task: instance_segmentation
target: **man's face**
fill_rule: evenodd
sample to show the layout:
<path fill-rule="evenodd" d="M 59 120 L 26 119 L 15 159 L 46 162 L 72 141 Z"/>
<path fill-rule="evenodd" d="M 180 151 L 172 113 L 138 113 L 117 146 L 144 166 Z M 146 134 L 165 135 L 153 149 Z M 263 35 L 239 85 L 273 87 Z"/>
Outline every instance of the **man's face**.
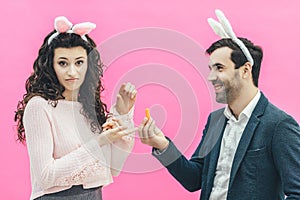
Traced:
<path fill-rule="evenodd" d="M 216 96 L 216 101 L 219 103 L 225 103 L 230 104 L 236 100 L 239 96 L 242 86 L 240 74 L 239 69 L 235 69 L 235 65 L 230 58 L 231 56 L 232 49 L 225 47 L 217 49 L 211 53 L 209 63 L 210 73 L 208 79 L 213 85 L 215 90 Z"/>

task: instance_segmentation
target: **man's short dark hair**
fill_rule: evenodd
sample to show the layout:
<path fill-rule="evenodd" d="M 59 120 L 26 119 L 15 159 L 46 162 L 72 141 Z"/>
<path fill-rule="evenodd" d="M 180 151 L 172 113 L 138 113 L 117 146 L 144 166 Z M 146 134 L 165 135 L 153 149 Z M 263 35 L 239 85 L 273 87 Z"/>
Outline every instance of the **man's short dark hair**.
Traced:
<path fill-rule="evenodd" d="M 242 66 L 248 61 L 246 57 L 240 48 L 232 39 L 226 38 L 227 39 L 222 39 L 215 42 L 206 50 L 206 53 L 210 55 L 217 49 L 224 47 L 228 47 L 233 50 L 231 55 L 231 59 L 235 65 L 236 69 Z M 254 45 L 251 41 L 245 38 L 239 38 L 245 45 L 248 49 L 254 61 L 254 65 L 252 67 L 252 72 L 253 82 L 256 87 L 258 87 L 258 82 L 261 64 L 263 56 L 263 52 L 261 47 L 259 46 Z"/>

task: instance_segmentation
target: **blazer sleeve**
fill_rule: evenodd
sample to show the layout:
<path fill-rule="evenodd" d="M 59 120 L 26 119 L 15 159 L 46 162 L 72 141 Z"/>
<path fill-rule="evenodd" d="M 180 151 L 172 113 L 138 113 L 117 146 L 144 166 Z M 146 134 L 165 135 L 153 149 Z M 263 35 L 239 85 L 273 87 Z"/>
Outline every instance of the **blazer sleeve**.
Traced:
<path fill-rule="evenodd" d="M 283 189 L 287 200 L 292 199 L 300 199 L 300 131 L 299 126 L 293 118 L 288 116 L 288 117 L 278 123 L 276 127 L 274 135 L 272 139 L 272 150 L 274 162 L 279 175 L 282 182 Z"/>
<path fill-rule="evenodd" d="M 170 141 L 169 145 L 165 151 L 159 154 L 155 153 L 153 149 L 152 155 L 158 159 L 167 169 L 176 180 L 186 189 L 191 192 L 196 191 L 201 189 L 202 178 L 202 174 L 204 163 L 204 158 L 199 156 L 201 147 L 208 129 L 208 125 L 210 120 L 210 116 L 203 132 L 203 135 L 200 143 L 192 156 L 189 160 L 180 152 L 172 141 L 168 138 L 166 138 Z"/>

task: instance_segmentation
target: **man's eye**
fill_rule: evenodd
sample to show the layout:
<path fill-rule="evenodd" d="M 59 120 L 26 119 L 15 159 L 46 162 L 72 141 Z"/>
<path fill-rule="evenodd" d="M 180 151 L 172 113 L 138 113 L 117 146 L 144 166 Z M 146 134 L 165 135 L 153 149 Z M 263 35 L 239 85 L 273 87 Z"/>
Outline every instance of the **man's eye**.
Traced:
<path fill-rule="evenodd" d="M 222 71 L 224 69 L 223 66 L 217 66 L 217 70 L 220 71 Z"/>
<path fill-rule="evenodd" d="M 67 66 L 67 62 L 63 61 L 59 61 L 58 64 L 63 67 Z"/>

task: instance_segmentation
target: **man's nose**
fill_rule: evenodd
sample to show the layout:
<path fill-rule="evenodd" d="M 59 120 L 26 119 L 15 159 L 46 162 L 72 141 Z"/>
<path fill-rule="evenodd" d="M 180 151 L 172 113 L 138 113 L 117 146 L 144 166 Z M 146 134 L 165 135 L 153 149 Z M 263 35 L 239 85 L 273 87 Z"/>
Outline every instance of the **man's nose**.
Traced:
<path fill-rule="evenodd" d="M 212 69 L 209 74 L 207 78 L 209 82 L 210 81 L 213 81 L 217 79 L 217 76 L 215 70 Z"/>

